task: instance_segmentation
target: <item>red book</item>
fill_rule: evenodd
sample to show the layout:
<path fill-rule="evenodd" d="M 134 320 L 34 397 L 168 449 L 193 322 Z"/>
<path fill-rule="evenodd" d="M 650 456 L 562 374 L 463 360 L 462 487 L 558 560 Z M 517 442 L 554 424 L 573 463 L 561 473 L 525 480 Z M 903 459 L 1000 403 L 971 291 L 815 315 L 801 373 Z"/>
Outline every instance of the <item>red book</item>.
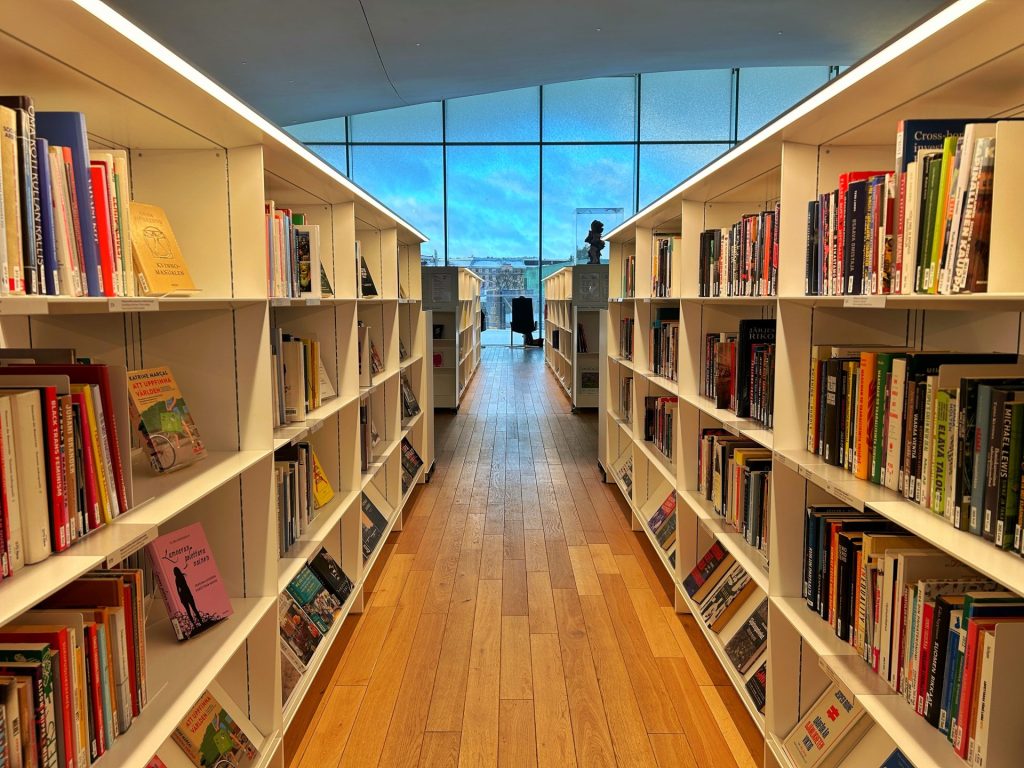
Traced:
<path fill-rule="evenodd" d="M 917 713 L 921 716 L 925 716 L 925 701 L 927 692 L 932 646 L 934 602 L 928 602 L 922 606 L 922 618 L 920 630 L 920 643 L 918 668 L 916 674 L 916 689 L 914 693 L 914 702 Z"/>
<path fill-rule="evenodd" d="M 92 712 L 97 713 L 102 713 L 103 709 L 101 685 L 102 681 L 100 666 L 97 627 L 95 621 L 87 621 L 85 625 L 87 664 L 88 674 L 90 681 L 88 687 L 92 700 Z M 95 758 L 104 754 L 107 749 L 102 716 L 93 716 L 93 729 L 94 747 L 92 751 Z"/>
<path fill-rule="evenodd" d="M 845 236 L 845 205 L 846 193 L 850 183 L 867 180 L 873 176 L 889 173 L 887 171 L 852 171 L 840 175 L 838 189 L 838 201 L 836 241 L 834 251 L 838 275 L 844 275 L 843 262 L 844 256 L 843 247 Z M 834 293 L 846 293 L 845 289 Z"/>
<path fill-rule="evenodd" d="M 129 684 L 131 692 L 131 705 L 134 718 L 138 717 L 141 711 L 141 698 L 138 673 L 136 664 L 135 649 L 136 642 L 135 633 L 135 606 L 131 588 L 126 584 L 122 585 L 126 636 L 128 669 L 129 673 Z"/>
<path fill-rule="evenodd" d="M 73 662 L 70 656 L 70 646 L 67 628 L 54 626 L 7 625 L 0 632 L 0 642 L 7 643 L 32 642 L 49 644 L 51 651 L 57 651 L 57 664 L 61 690 L 60 705 L 62 716 L 63 741 L 66 746 L 68 766 L 73 766 L 75 754 L 73 749 L 75 724 L 73 710 L 70 666 Z"/>
<path fill-rule="evenodd" d="M 110 297 L 116 296 L 114 287 L 115 251 L 113 229 L 110 214 L 108 183 L 105 166 L 101 163 L 90 164 L 89 169 L 95 210 L 96 228 L 98 237 L 102 287 L 103 295 Z"/>
<path fill-rule="evenodd" d="M 91 532 L 103 525 L 103 520 L 97 476 L 96 458 L 93 454 L 91 440 L 88 439 L 87 408 L 84 395 L 80 393 L 72 393 L 72 402 L 79 415 L 80 432 L 82 440 L 82 452 L 83 464 L 82 471 L 84 482 L 86 509 L 85 516 L 87 523 L 87 530 Z"/>

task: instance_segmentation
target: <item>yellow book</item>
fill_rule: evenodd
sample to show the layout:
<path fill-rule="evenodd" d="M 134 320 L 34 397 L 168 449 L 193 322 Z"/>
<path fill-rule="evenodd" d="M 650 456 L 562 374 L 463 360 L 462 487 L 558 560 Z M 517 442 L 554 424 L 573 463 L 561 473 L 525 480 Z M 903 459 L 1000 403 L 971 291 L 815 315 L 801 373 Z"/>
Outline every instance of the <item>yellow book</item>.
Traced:
<path fill-rule="evenodd" d="M 320 509 L 333 499 L 335 492 L 326 475 L 315 451 L 311 451 L 313 467 L 313 489 L 314 505 L 316 509 Z"/>
<path fill-rule="evenodd" d="M 193 282 L 169 222 L 163 210 L 157 206 L 134 202 L 130 203 L 130 221 L 133 257 L 140 289 L 143 295 L 160 295 L 177 292 L 198 290 Z"/>
<path fill-rule="evenodd" d="M 86 408 L 86 417 L 92 451 L 95 458 L 95 469 L 94 473 L 99 491 L 104 522 L 111 523 L 113 519 L 109 494 L 111 489 L 108 488 L 104 469 L 105 455 L 102 449 L 90 384 L 71 384 L 72 393 L 82 395 Z"/>
<path fill-rule="evenodd" d="M 2 285 L 0 293 L 5 294 L 12 292 L 12 288 L 21 285 L 21 289 L 13 292 L 23 293 L 22 274 L 22 253 L 19 174 L 18 169 L 16 126 L 16 113 L 8 107 L 0 106 L 0 183 L 2 183 L 2 209 L 0 209 L 0 221 L 5 231 L 4 243 L 0 252 L 0 274 L 2 274 Z"/>

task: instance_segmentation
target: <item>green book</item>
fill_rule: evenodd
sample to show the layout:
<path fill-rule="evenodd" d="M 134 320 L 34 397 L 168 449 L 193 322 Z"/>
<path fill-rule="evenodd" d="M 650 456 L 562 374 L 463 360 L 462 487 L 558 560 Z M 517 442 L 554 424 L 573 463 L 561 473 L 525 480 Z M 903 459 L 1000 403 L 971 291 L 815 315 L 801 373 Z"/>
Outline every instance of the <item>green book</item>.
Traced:
<path fill-rule="evenodd" d="M 872 451 L 869 473 L 869 479 L 876 484 L 882 484 L 884 480 L 886 440 L 885 423 L 888 400 L 887 392 L 894 354 L 879 352 L 876 357 L 876 394 L 874 403 Z"/>
<path fill-rule="evenodd" d="M 941 167 L 938 180 L 939 187 L 936 202 L 934 219 L 930 241 L 930 251 L 928 259 L 928 278 L 925 286 L 926 292 L 933 294 L 937 293 L 942 251 L 946 226 L 946 208 L 949 185 L 950 170 L 954 162 L 956 146 L 959 136 L 953 135 L 945 137 L 941 159 Z"/>
<path fill-rule="evenodd" d="M 921 224 L 919 228 L 917 263 L 916 288 L 918 292 L 925 292 L 930 282 L 930 260 L 940 185 L 942 154 L 925 158 L 923 171 L 922 194 L 919 216 Z"/>
<path fill-rule="evenodd" d="M 38 665 L 41 670 L 42 694 L 44 701 L 44 713 L 35 713 L 42 718 L 45 726 L 46 742 L 43 748 L 45 755 L 44 768 L 54 768 L 65 765 L 66 755 L 62 728 L 57 725 L 56 714 L 61 701 L 59 692 L 55 685 L 54 671 L 55 661 L 55 654 L 47 643 L 36 642 L 0 643 L 0 665 L 8 672 L 19 667 Z"/>
<path fill-rule="evenodd" d="M 995 543 L 1005 549 L 1012 549 L 1018 513 L 1021 485 L 1022 459 L 1024 452 L 1024 403 L 1016 402 L 1006 404 L 1005 409 L 1010 415 L 1011 424 L 1008 450 L 1000 456 L 1000 481 L 1002 485 L 1000 493 L 1001 517 L 997 523 Z"/>

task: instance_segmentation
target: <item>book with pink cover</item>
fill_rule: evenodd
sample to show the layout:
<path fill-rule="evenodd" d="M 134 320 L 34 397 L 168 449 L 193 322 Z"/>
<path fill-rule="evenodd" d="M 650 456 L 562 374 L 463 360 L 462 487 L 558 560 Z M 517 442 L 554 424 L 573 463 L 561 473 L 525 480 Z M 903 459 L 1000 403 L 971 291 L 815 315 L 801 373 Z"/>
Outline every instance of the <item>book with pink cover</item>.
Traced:
<path fill-rule="evenodd" d="M 170 620 L 179 641 L 186 640 L 233 614 L 232 607 L 201 524 L 197 523 L 157 538 L 147 545 L 147 551 L 159 582 Z"/>

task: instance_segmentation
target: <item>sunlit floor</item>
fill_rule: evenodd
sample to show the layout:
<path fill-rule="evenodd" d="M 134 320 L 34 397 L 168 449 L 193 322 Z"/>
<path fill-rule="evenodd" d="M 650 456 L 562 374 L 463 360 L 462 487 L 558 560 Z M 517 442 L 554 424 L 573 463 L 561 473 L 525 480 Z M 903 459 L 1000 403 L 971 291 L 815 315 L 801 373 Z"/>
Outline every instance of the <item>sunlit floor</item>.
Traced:
<path fill-rule="evenodd" d="M 303 768 L 395 766 L 715 766 L 760 766 L 763 752 L 761 737 L 691 617 L 675 614 L 670 593 L 649 558 L 647 538 L 630 530 L 628 511 L 615 486 L 602 483 L 596 461 L 597 415 L 571 415 L 567 398 L 545 368 L 541 351 L 491 347 L 484 351 L 483 362 L 458 415 L 437 415 L 437 467 L 431 483 L 419 489 L 400 533 L 395 536 L 365 610 L 341 635 L 348 643 L 291 765 Z"/>

